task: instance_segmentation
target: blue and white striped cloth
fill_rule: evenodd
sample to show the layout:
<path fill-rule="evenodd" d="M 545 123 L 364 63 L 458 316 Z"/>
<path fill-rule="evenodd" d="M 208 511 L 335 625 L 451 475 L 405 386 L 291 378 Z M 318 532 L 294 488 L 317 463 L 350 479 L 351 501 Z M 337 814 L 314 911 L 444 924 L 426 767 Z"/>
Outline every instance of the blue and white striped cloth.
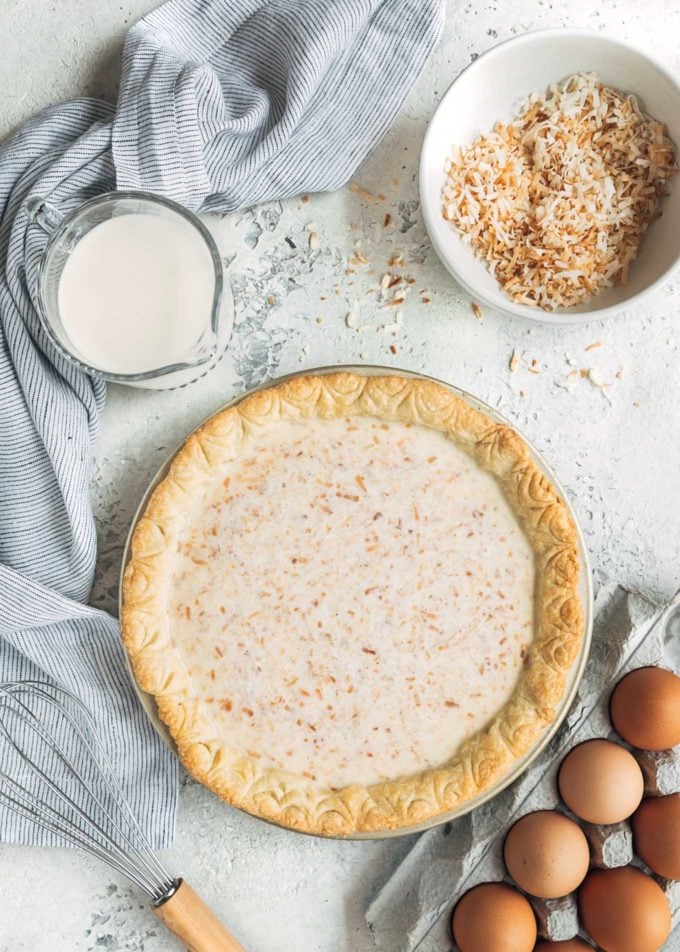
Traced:
<path fill-rule="evenodd" d="M 168 846 L 173 834 L 177 784 L 176 764 L 157 739 L 135 699 L 124 668 L 116 620 L 87 606 L 95 566 L 96 540 L 89 490 L 92 451 L 105 398 L 105 385 L 80 373 L 55 352 L 42 331 L 34 309 L 37 268 L 47 237 L 29 218 L 26 201 L 39 196 L 67 212 L 94 194 L 116 187 L 148 189 L 203 211 L 227 211 L 270 199 L 341 186 L 386 131 L 437 39 L 443 19 L 443 0 L 170 0 L 131 29 L 125 46 L 121 92 L 117 110 L 100 101 L 82 99 L 56 107 L 33 119 L 0 150 L 0 680 L 51 678 L 70 688 L 86 703 L 99 723 L 136 812 L 155 846 Z M 32 843 L 56 841 L 29 829 L 11 814 L 0 812 L 0 841 Z"/>

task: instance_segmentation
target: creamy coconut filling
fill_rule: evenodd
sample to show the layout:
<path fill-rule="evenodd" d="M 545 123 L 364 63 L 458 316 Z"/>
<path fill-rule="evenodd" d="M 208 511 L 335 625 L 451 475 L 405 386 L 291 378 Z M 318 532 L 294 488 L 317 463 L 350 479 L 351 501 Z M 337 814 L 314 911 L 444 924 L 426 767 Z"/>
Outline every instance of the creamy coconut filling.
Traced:
<path fill-rule="evenodd" d="M 207 492 L 178 545 L 168 606 L 172 640 L 206 709 L 228 747 L 333 788 L 399 778 L 448 761 L 465 739 L 486 725 L 510 699 L 533 636 L 534 554 L 496 481 L 443 435 L 424 427 L 353 417 L 348 419 L 277 423 L 264 429 Z"/>

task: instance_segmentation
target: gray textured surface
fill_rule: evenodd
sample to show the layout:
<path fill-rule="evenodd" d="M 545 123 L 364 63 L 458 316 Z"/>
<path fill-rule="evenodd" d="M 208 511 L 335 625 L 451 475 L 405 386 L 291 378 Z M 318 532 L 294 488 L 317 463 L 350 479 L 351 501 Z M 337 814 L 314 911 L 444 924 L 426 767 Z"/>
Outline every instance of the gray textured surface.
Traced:
<path fill-rule="evenodd" d="M 114 608 L 121 548 L 130 519 L 150 475 L 188 429 L 246 385 L 273 373 L 344 361 L 374 361 L 440 375 L 497 406 L 534 441 L 559 473 L 580 515 L 595 567 L 654 598 L 668 597 L 680 586 L 677 540 L 680 534 L 680 507 L 675 503 L 680 457 L 677 397 L 680 381 L 679 280 L 665 290 L 650 309 L 604 324 L 565 328 L 526 324 L 488 311 L 477 321 L 467 296 L 452 283 L 427 244 L 417 203 L 416 170 L 422 134 L 432 109 L 456 73 L 478 53 L 518 31 L 565 24 L 605 30 L 653 51 L 669 67 L 680 73 L 680 5 L 674 0 L 604 0 L 595 8 L 586 0 L 573 0 L 569 5 L 531 0 L 450 4 L 445 38 L 391 132 L 356 177 L 363 187 L 385 199 L 369 203 L 350 190 L 269 207 L 211 222 L 229 266 L 237 306 L 235 336 L 231 351 L 211 376 L 184 392 L 152 394 L 112 389 L 95 462 L 94 489 L 101 545 L 101 569 L 95 596 L 101 605 Z M 233 926 L 251 952 L 366 952 L 373 947 L 362 917 L 365 905 L 410 843 L 337 843 L 308 839 L 262 825 L 227 808 L 194 784 L 183 789 L 178 838 L 171 862 L 198 886 Z M 0 952 L 160 952 L 174 948 L 134 891 L 91 861 L 75 854 L 0 848 L 1 913 Z M 148 0 L 129 0 L 124 5 L 98 0 L 5 0 L 0 5 L 0 30 L 5 40 L 0 66 L 2 134 L 44 106 L 77 93 L 114 96 L 124 27 L 154 5 Z M 380 310 L 376 289 L 388 270 L 415 277 L 396 336 L 383 328 L 395 323 L 394 310 Z M 571 370 L 591 367 L 610 387 L 603 391 Z M 368 264 L 347 264 L 358 239 Z M 511 375 L 507 363 L 514 348 L 521 356 L 521 368 Z M 349 311 L 356 313 L 361 331 L 349 330 L 344 320 Z M 389 255 L 402 253 L 407 265 L 388 269 Z M 308 224 L 315 223 L 320 247 L 310 249 Z M 386 213 L 394 218 L 394 226 L 383 228 Z"/>

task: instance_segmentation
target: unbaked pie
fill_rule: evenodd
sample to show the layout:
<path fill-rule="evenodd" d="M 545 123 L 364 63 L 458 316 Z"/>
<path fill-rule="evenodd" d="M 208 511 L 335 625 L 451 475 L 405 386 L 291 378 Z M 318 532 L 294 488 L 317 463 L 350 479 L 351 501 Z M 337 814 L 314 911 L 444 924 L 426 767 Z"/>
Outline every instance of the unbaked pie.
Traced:
<path fill-rule="evenodd" d="M 422 379 L 337 373 L 296 378 L 253 394 L 211 418 L 180 450 L 136 527 L 124 582 L 122 634 L 138 683 L 154 697 L 189 772 L 228 802 L 264 818 L 307 832 L 335 835 L 408 827 L 451 810 L 496 782 L 527 752 L 553 718 L 582 639 L 583 619 L 577 592 L 579 564 L 576 530 L 568 510 L 515 431 L 497 423 L 440 384 Z"/>

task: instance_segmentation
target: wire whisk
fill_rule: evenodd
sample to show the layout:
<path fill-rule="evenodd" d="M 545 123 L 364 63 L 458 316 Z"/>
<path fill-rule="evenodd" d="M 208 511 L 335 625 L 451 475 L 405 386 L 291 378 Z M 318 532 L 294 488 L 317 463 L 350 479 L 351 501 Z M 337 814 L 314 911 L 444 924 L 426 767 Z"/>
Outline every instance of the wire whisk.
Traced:
<path fill-rule="evenodd" d="M 20 819 L 14 825 L 28 824 L 47 832 L 46 843 L 64 842 L 90 853 L 127 878 L 148 895 L 159 918 L 195 952 L 244 952 L 237 942 L 185 881 L 171 876 L 156 857 L 124 793 L 123 788 L 99 735 L 93 718 L 82 702 L 66 689 L 46 682 L 25 681 L 0 684 L 0 805 Z"/>

